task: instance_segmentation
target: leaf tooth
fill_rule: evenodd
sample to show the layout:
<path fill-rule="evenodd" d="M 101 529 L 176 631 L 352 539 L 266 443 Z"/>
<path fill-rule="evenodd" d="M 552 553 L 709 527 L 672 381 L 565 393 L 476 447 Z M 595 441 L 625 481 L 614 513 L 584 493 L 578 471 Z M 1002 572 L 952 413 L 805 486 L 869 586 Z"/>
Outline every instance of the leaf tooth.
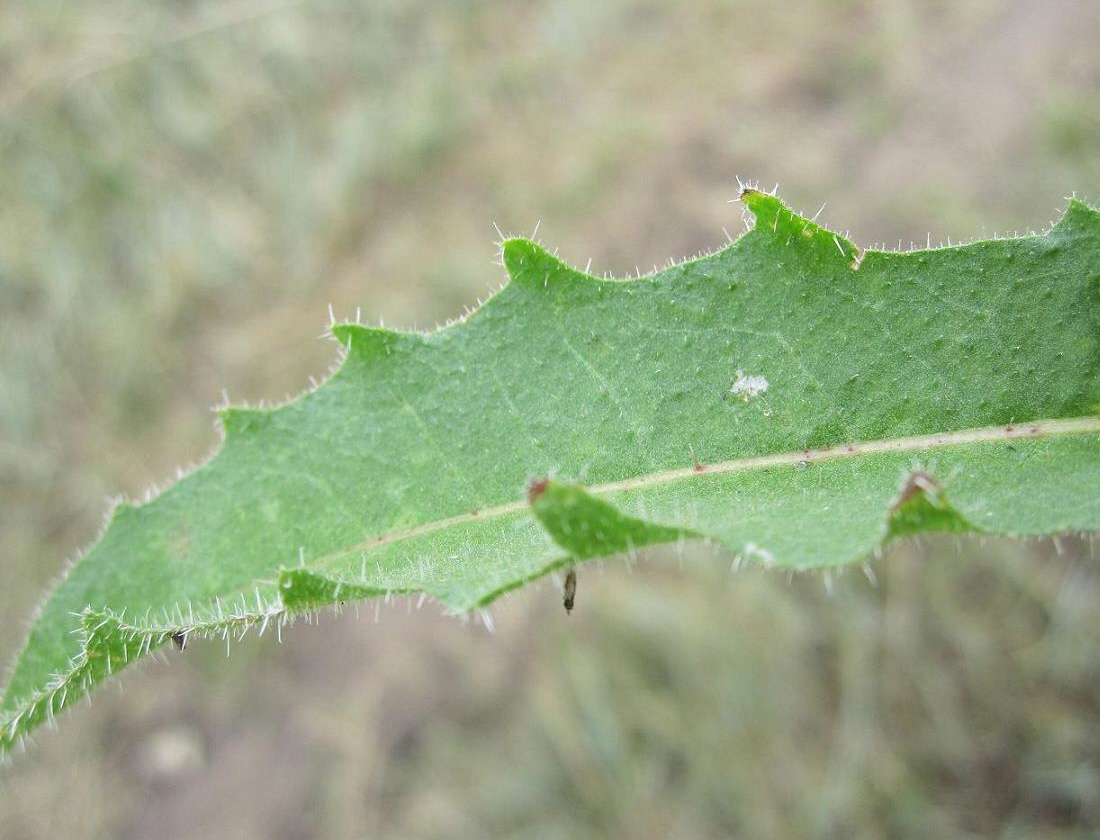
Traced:
<path fill-rule="evenodd" d="M 572 556 L 580 560 L 631 552 L 635 549 L 662 542 L 673 542 L 685 536 L 696 536 L 691 532 L 682 528 L 668 526 L 626 515 L 611 503 L 590 494 L 581 486 L 545 479 L 541 479 L 530 486 L 528 499 L 533 513 L 552 539 Z"/>
<path fill-rule="evenodd" d="M 1100 231 L 1100 209 L 1093 207 L 1077 198 L 1072 197 L 1068 199 L 1066 210 L 1046 236 L 1052 237 L 1077 236 L 1083 235 L 1096 236 Z"/>
<path fill-rule="evenodd" d="M 740 201 L 751 211 L 756 220 L 757 225 L 772 223 L 782 211 L 788 210 L 779 199 L 775 196 L 751 187 L 745 187 L 741 192 L 739 196 Z"/>
<path fill-rule="evenodd" d="M 373 327 L 350 323 L 334 324 L 330 331 L 333 338 L 358 357 L 368 359 L 389 356 L 404 347 L 410 347 L 423 342 L 425 338 L 422 334 L 413 332 L 403 332 L 381 327 Z"/>
<path fill-rule="evenodd" d="M 950 502 L 942 484 L 930 472 L 916 467 L 908 473 L 895 500 L 890 507 L 886 527 L 886 541 L 931 532 L 963 533 L 981 531 L 964 514 Z"/>
<path fill-rule="evenodd" d="M 391 590 L 354 584 L 311 571 L 299 568 L 282 570 L 278 577 L 278 592 L 283 605 L 289 613 L 300 613 L 347 600 L 358 600 L 390 594 Z"/>
<path fill-rule="evenodd" d="M 791 210 L 776 196 L 753 189 L 744 189 L 739 197 L 755 218 L 753 229 L 747 236 L 747 240 L 764 238 L 773 240 L 785 247 L 793 247 L 814 255 L 819 260 L 826 263 L 842 262 L 849 269 L 858 268 L 861 260 L 861 249 L 844 236 L 817 225 L 814 221 Z M 732 247 L 740 247 L 742 239 Z"/>
<path fill-rule="evenodd" d="M 97 543 L 110 528 L 116 523 L 130 516 L 139 509 L 140 505 L 121 497 L 113 501 L 107 513 L 104 517 L 101 532 L 96 541 Z"/>
<path fill-rule="evenodd" d="M 505 241 L 502 245 L 502 260 L 513 282 L 543 288 L 549 287 L 550 283 L 559 284 L 564 280 L 598 282 L 598 279 L 578 270 L 567 264 L 534 242 L 523 238 L 513 238 Z"/>
<path fill-rule="evenodd" d="M 273 412 L 269 409 L 254 408 L 239 406 L 228 406 L 215 409 L 225 435 L 227 438 L 250 431 L 261 429 L 267 425 Z"/>

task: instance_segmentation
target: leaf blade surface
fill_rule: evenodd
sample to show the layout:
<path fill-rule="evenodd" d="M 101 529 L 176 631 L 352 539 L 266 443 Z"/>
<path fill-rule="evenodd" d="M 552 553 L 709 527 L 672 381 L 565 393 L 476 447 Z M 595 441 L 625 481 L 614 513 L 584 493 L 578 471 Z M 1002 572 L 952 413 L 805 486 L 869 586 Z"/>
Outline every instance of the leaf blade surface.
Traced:
<path fill-rule="evenodd" d="M 752 560 L 788 569 L 854 561 L 897 536 L 936 529 L 1031 535 L 1100 527 L 1100 214 L 1075 200 L 1057 225 L 1041 236 L 903 254 L 869 252 L 793 213 L 771 196 L 749 191 L 743 198 L 756 217 L 754 228 L 725 250 L 634 281 L 599 280 L 565 265 L 533 243 L 513 239 L 503 246 L 511 282 L 466 321 L 424 336 L 344 324 L 332 330 L 347 352 L 340 370 L 320 388 L 276 410 L 223 410 L 225 441 L 214 459 L 145 505 L 120 504 L 102 538 L 47 599 L 5 692 L 0 744 L 9 745 L 121 666 L 182 633 L 235 632 L 331 602 L 395 592 L 424 592 L 455 611 L 471 609 L 558 566 L 655 542 L 704 536 Z M 524 498 L 529 481 L 554 476 L 533 506 Z"/>

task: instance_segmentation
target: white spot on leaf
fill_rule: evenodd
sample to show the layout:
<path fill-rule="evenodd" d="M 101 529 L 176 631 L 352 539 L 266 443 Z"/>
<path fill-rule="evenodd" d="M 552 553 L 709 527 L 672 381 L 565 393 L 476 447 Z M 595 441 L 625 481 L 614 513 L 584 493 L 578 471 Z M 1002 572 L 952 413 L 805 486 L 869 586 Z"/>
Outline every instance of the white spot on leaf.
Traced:
<path fill-rule="evenodd" d="M 765 393 L 769 387 L 769 381 L 762 375 L 747 375 L 741 370 L 737 370 L 735 380 L 730 390 L 731 394 L 739 396 L 743 402 L 748 402 L 752 399 Z"/>

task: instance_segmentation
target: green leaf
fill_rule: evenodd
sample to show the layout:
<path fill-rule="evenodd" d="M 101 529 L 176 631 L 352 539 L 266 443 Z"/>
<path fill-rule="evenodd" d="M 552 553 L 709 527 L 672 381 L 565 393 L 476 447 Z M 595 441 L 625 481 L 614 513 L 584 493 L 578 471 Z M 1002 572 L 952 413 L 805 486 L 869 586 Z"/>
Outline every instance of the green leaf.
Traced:
<path fill-rule="evenodd" d="M 148 503 L 118 505 L 102 538 L 54 590 L 39 613 L 4 696 L 0 741 L 7 747 L 124 665 L 160 646 L 196 634 L 236 634 L 336 602 L 395 593 L 425 593 L 453 611 L 470 610 L 556 567 L 664 541 L 710 539 L 746 559 L 791 570 L 857 561 L 897 537 L 930 531 L 1031 535 L 1100 529 L 1100 213 L 1072 200 L 1060 222 L 1044 235 L 908 253 L 866 252 L 754 190 L 742 198 L 755 217 L 753 229 L 723 251 L 632 281 L 599 280 L 567 266 L 531 242 L 511 239 L 502 249 L 511 282 L 468 319 L 430 334 L 399 333 L 347 323 L 331 328 L 347 357 L 325 385 L 278 409 L 223 409 L 224 442 L 216 457 Z"/>

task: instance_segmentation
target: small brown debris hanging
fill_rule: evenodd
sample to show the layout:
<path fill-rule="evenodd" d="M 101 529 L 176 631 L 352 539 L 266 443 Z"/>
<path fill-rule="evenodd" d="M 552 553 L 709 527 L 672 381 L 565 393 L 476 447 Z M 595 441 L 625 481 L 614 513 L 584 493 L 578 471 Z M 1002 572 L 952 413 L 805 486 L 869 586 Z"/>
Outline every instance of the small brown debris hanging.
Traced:
<path fill-rule="evenodd" d="M 574 606 L 577 579 L 575 569 L 570 568 L 566 576 L 564 590 L 563 604 L 567 613 L 570 614 Z"/>
<path fill-rule="evenodd" d="M 185 648 L 187 639 L 185 633 L 181 631 L 182 632 L 176 632 L 171 635 L 171 638 L 177 649 L 181 651 Z"/>

